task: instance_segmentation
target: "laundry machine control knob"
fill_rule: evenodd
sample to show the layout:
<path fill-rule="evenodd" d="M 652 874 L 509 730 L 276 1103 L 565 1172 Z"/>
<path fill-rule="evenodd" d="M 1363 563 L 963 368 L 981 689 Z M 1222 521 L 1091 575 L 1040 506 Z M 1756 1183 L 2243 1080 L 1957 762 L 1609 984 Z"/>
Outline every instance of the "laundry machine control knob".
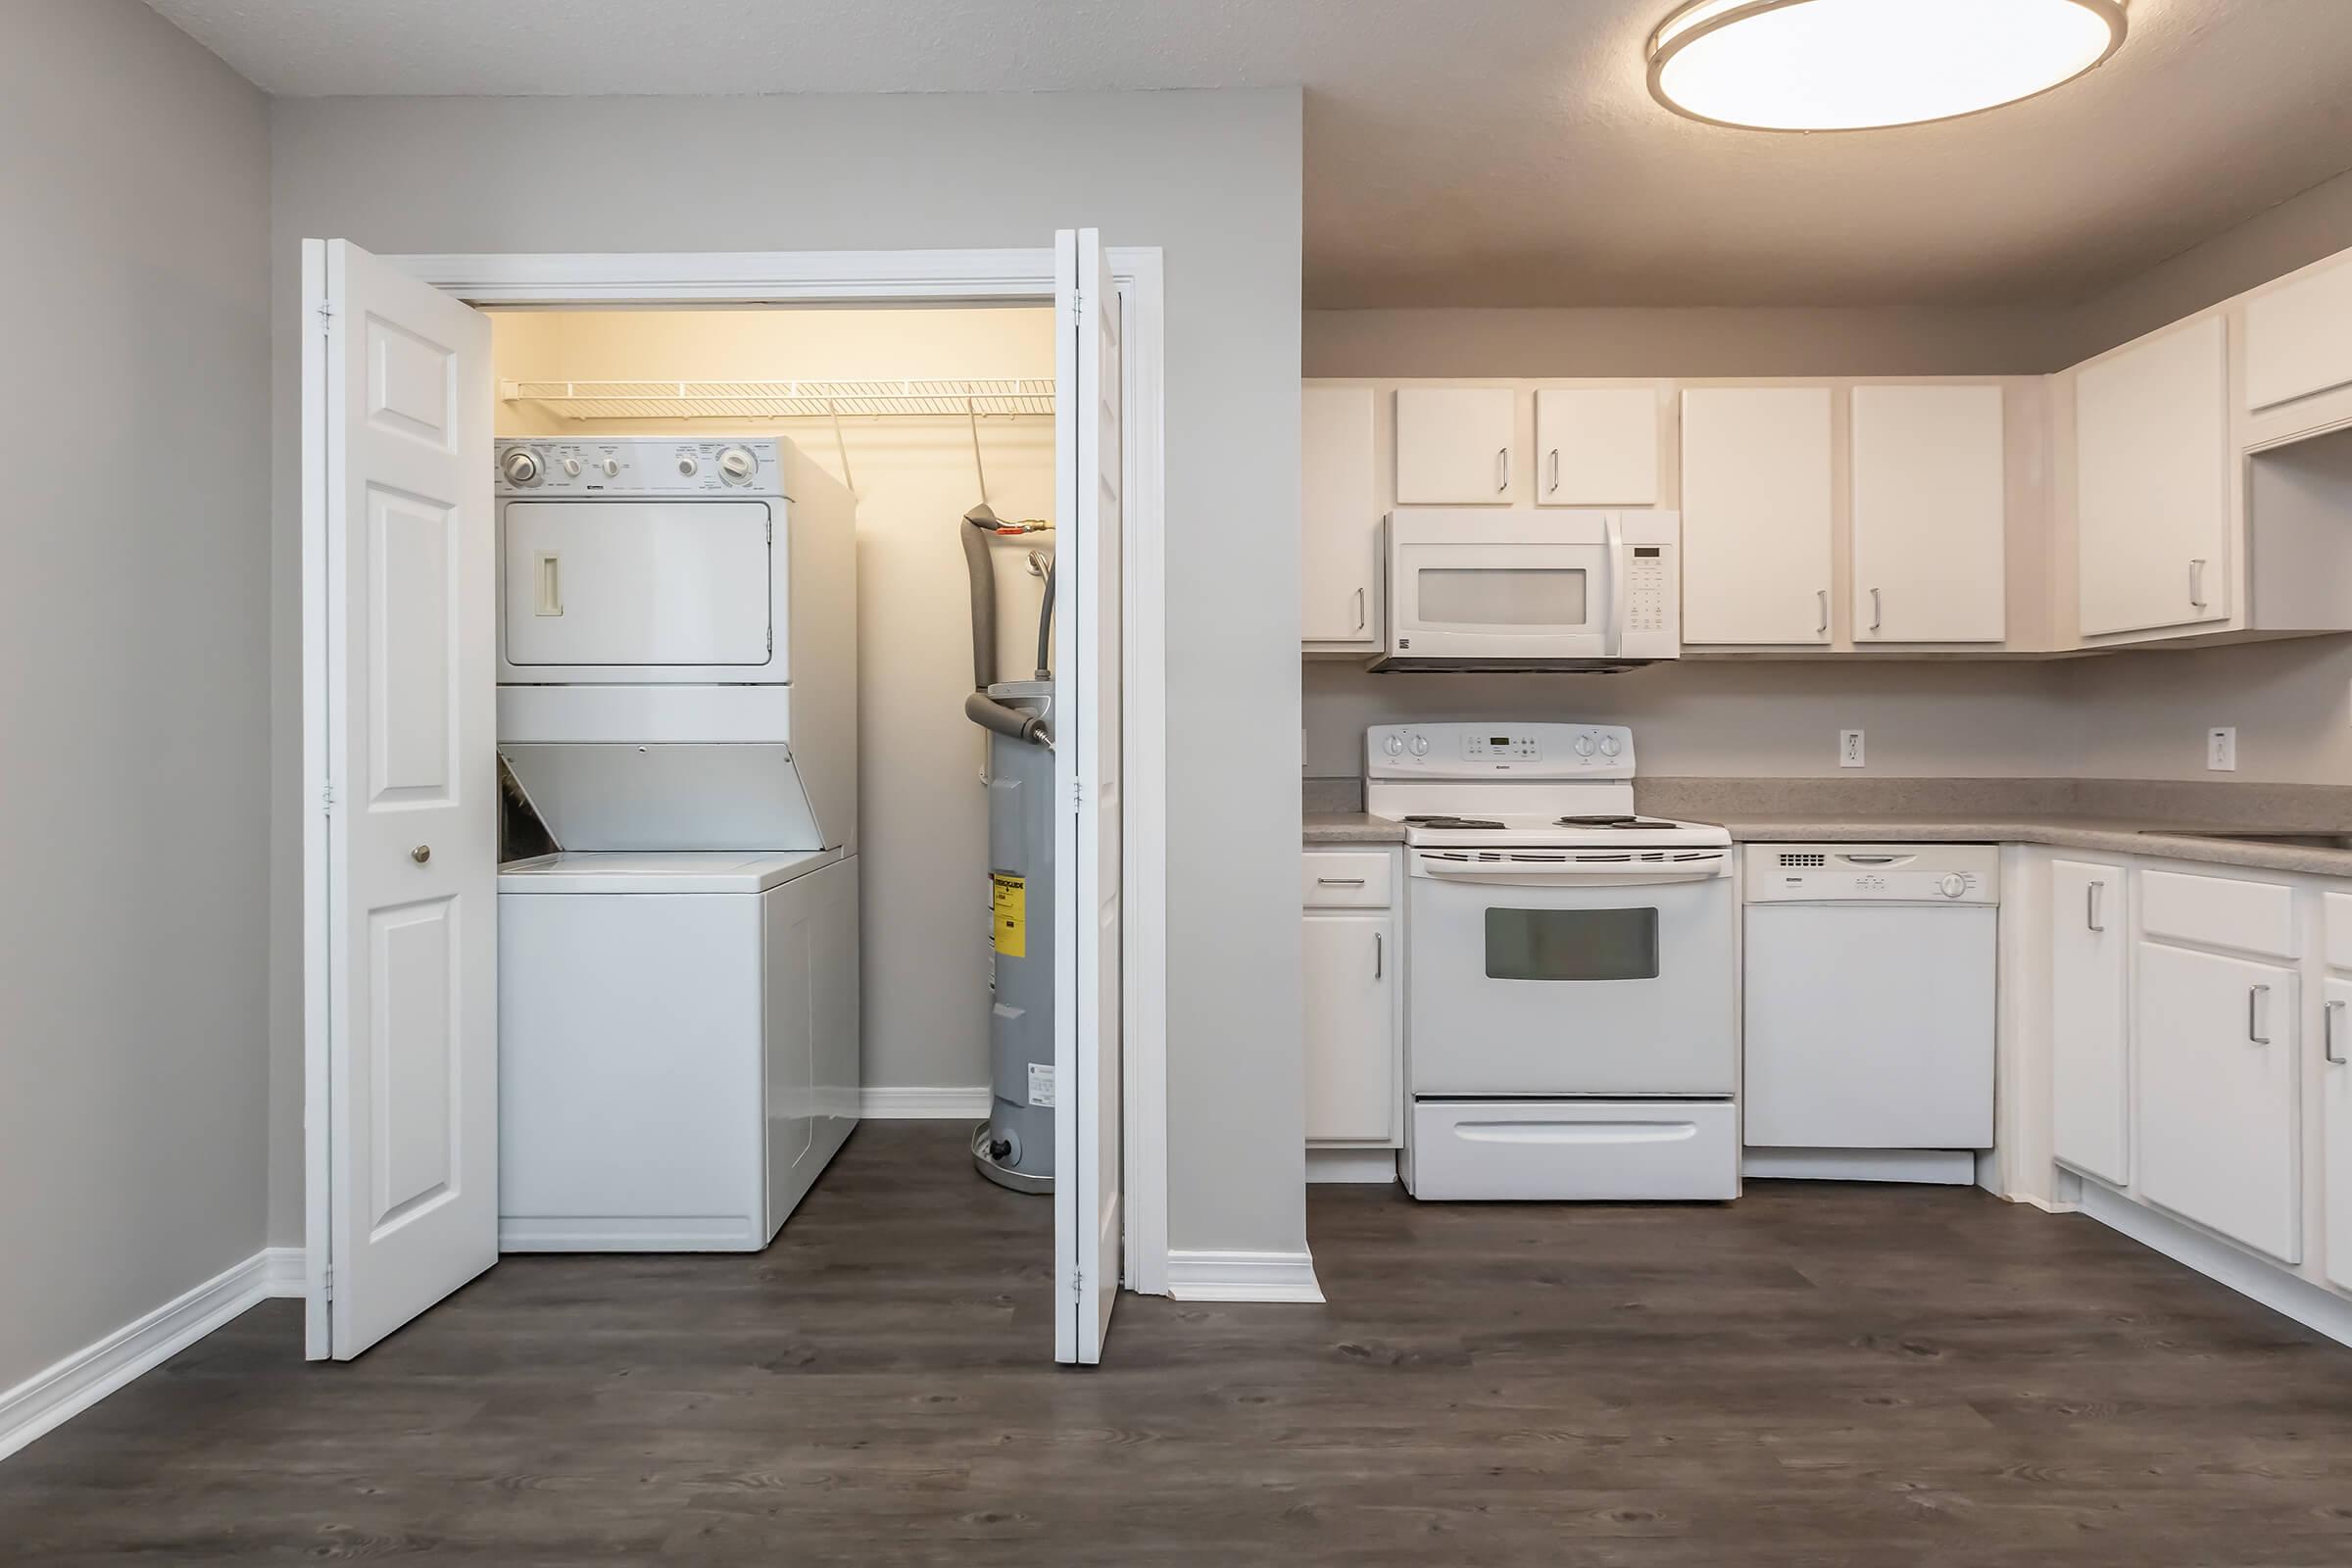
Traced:
<path fill-rule="evenodd" d="M 741 485 L 750 483 L 757 475 L 758 462 L 756 455 L 748 448 L 732 447 L 721 452 L 718 461 L 722 478 L 729 484 Z"/>
<path fill-rule="evenodd" d="M 562 466 L 566 476 L 571 477 L 579 477 L 583 470 L 583 465 L 579 459 L 574 457 L 563 459 Z"/>
<path fill-rule="evenodd" d="M 1947 873 L 1940 879 L 1939 890 L 1946 899 L 1956 899 L 1962 897 L 1967 889 L 1967 882 L 1959 873 Z"/>
<path fill-rule="evenodd" d="M 510 483 L 516 485 L 529 485 L 537 483 L 543 475 L 543 467 L 536 454 L 524 449 L 516 449 L 510 452 L 503 461 L 503 472 Z"/>
<path fill-rule="evenodd" d="M 603 473 L 608 477 L 617 477 L 621 470 L 621 463 L 614 457 L 606 457 L 599 466 Z"/>
<path fill-rule="evenodd" d="M 700 472 L 700 464 L 695 456 L 689 454 L 680 456 L 677 462 L 677 468 L 680 475 L 686 477 L 693 477 Z"/>

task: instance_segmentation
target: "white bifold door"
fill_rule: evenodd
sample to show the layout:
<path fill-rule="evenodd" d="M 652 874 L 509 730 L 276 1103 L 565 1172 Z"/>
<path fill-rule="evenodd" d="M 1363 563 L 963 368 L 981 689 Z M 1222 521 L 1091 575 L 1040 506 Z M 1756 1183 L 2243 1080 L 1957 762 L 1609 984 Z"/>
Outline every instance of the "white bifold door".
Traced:
<path fill-rule="evenodd" d="M 1096 229 L 1056 234 L 1056 458 L 1058 472 L 1054 705 L 1056 789 L 1054 987 L 1055 1136 L 1055 1357 L 1060 1362 L 1099 1363 L 1121 1275 L 1121 640 L 1122 352 L 1120 304 Z"/>
<path fill-rule="evenodd" d="M 303 453 L 305 624 L 308 1353 L 314 1358 L 356 1356 L 497 1260 L 496 952 L 497 802 L 491 338 L 485 317 L 344 241 L 304 243 Z"/>

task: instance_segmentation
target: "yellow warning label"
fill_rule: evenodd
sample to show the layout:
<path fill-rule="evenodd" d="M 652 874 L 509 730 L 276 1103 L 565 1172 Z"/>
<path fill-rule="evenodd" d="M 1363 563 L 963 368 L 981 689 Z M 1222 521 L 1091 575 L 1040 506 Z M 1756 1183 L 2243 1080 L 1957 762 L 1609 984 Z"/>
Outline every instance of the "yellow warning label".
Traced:
<path fill-rule="evenodd" d="M 995 950 L 1002 956 L 1024 957 L 1026 921 L 1025 899 L 1025 877 L 992 872 Z"/>

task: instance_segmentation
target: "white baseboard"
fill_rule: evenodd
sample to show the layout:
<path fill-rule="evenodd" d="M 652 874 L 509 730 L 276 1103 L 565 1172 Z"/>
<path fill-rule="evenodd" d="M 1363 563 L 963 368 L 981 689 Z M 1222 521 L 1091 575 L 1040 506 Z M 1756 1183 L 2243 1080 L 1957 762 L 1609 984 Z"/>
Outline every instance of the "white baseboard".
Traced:
<path fill-rule="evenodd" d="M 1305 1155 L 1305 1180 L 1310 1184 L 1394 1184 L 1397 1179 L 1397 1152 L 1393 1149 L 1310 1149 Z"/>
<path fill-rule="evenodd" d="M 2352 1301 L 2095 1183 L 2082 1182 L 2082 1213 L 2311 1329 L 2340 1343 L 2352 1346 Z"/>
<path fill-rule="evenodd" d="M 1295 1252 L 1170 1250 L 1167 1259 L 1168 1295 L 1179 1300 L 1252 1302 L 1322 1302 L 1325 1298 L 1316 1280 L 1310 1253 L 1303 1250 Z"/>
<path fill-rule="evenodd" d="M 866 1119 L 966 1119 L 975 1121 L 991 1114 L 993 1092 L 989 1085 L 972 1086 L 927 1087 L 867 1086 L 859 1090 L 859 1115 Z"/>
<path fill-rule="evenodd" d="M 274 1247 L 266 1249 L 260 1256 L 264 1267 L 263 1285 L 264 1295 L 270 1298 L 305 1298 L 308 1292 L 305 1250 L 302 1247 Z"/>
<path fill-rule="evenodd" d="M 12 1454 L 261 1301 L 270 1294 L 273 1250 L 260 1252 L 67 1357 L 0 1395 L 0 1459 Z"/>

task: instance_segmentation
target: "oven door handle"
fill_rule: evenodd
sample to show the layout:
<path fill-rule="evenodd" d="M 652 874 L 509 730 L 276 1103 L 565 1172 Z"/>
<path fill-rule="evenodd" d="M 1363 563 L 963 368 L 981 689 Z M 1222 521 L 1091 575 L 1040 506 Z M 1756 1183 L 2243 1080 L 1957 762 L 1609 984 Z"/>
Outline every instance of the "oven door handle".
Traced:
<path fill-rule="evenodd" d="M 1666 884 L 1708 880 L 1724 876 L 1729 862 L 1725 858 L 1683 863 L 1592 862 L 1583 865 L 1556 863 L 1461 863 L 1416 856 L 1412 874 L 1434 880 L 1470 886 L 1574 888 Z"/>

